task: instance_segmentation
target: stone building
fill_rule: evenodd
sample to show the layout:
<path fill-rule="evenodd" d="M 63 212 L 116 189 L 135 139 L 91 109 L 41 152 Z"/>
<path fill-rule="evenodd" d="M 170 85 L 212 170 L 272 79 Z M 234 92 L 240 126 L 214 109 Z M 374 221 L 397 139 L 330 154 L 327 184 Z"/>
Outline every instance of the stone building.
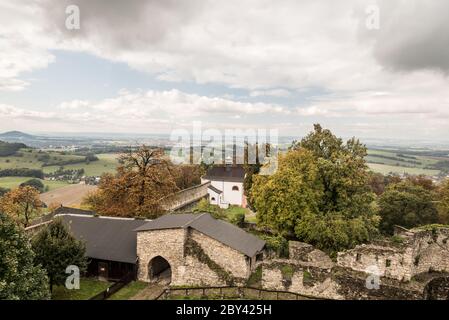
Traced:
<path fill-rule="evenodd" d="M 225 285 L 242 283 L 247 280 L 256 266 L 256 262 L 262 258 L 262 251 L 266 243 L 258 238 L 229 223 L 215 219 L 208 214 L 176 214 L 163 216 L 136 229 L 137 235 L 138 279 L 149 282 L 158 280 L 162 277 L 168 278 L 172 285 Z"/>

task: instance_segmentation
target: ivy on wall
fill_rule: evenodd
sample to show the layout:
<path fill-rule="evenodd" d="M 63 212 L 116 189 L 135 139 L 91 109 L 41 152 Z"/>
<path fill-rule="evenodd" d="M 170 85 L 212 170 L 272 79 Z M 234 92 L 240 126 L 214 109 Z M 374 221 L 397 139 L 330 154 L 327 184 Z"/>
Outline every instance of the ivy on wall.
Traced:
<path fill-rule="evenodd" d="M 233 276 L 222 267 L 212 260 L 202 248 L 199 243 L 189 237 L 188 237 L 185 244 L 185 254 L 196 257 L 200 262 L 206 264 L 210 269 L 216 273 L 220 280 L 221 280 L 230 286 L 234 285 L 235 280 Z"/>

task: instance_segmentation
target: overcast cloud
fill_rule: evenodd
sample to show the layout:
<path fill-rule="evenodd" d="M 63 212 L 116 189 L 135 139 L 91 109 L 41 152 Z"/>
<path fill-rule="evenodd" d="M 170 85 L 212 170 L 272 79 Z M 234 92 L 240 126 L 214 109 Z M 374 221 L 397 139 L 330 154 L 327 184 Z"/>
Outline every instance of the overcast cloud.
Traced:
<path fill-rule="evenodd" d="M 342 134 L 411 136 L 409 130 L 427 137 L 448 137 L 449 105 L 449 2 L 445 0 L 347 0 L 343 1 L 321 0 L 310 1 L 286 0 L 203 1 L 147 0 L 31 0 L 16 1 L 0 0 L 0 118 L 7 129 L 25 124 L 32 130 L 85 130 L 89 123 L 98 123 L 97 130 L 146 131 L 166 131 L 198 119 L 216 126 L 280 126 L 289 134 L 310 129 L 310 124 L 319 121 L 335 128 Z M 89 53 L 107 61 L 124 63 L 134 70 L 154 75 L 159 81 L 173 84 L 173 90 L 126 89 L 100 101 L 91 99 L 61 101 L 50 110 L 41 110 L 31 105 L 12 105 L 1 101 L 1 92 L 14 92 L 18 95 L 33 88 L 32 80 L 22 76 L 56 63 L 54 50 Z M 247 90 L 247 98 L 186 92 L 176 89 L 178 83 L 191 83 L 203 85 L 215 84 L 227 88 Z M 65 29 L 65 7 L 70 4 L 77 4 L 81 11 L 81 30 Z M 374 4 L 380 8 L 380 29 L 370 31 L 366 26 L 366 7 Z M 295 96 L 316 90 L 320 93 L 297 102 Z M 44 129 L 39 128 L 39 118 L 48 121 Z M 58 124 L 51 123 L 51 119 L 59 120 Z"/>

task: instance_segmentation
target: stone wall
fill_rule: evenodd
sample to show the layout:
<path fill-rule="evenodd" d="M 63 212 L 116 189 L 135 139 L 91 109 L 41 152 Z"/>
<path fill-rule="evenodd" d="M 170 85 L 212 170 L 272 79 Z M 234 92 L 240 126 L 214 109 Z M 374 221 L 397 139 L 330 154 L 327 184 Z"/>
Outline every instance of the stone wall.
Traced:
<path fill-rule="evenodd" d="M 172 275 L 171 284 L 175 286 L 193 285 L 204 286 L 223 286 L 227 284 L 222 275 L 225 273 L 235 279 L 236 283 L 242 283 L 251 275 L 250 259 L 243 254 L 193 229 L 168 229 L 164 230 L 156 230 L 137 232 L 137 252 L 139 260 L 138 271 L 138 280 L 149 282 L 148 267 L 151 260 L 155 257 L 160 256 L 167 260 L 171 267 Z M 194 241 L 200 248 L 201 253 L 207 256 L 202 259 L 189 251 L 186 247 L 189 243 L 189 239 Z M 214 268 L 209 265 L 204 260 L 210 261 L 220 267 Z"/>
<path fill-rule="evenodd" d="M 250 276 L 251 272 L 250 264 L 249 260 L 245 255 L 238 251 L 225 245 L 220 242 L 205 235 L 195 230 L 190 231 L 191 238 L 195 241 L 200 244 L 205 253 L 214 261 L 224 269 L 233 275 L 234 277 L 246 279 Z"/>
<path fill-rule="evenodd" d="M 440 228 L 433 230 L 419 230 L 415 231 L 411 244 L 413 249 L 413 276 L 421 273 L 437 271 L 442 272 L 449 272 L 449 229 L 445 228 Z"/>
<path fill-rule="evenodd" d="M 422 230 L 418 229 L 410 230 L 404 230 L 402 227 L 395 236 L 402 240 L 395 244 L 386 242 L 381 245 L 376 244 L 360 245 L 353 249 L 343 252 L 338 253 L 337 265 L 357 271 L 370 272 L 377 270 L 380 276 L 396 279 L 402 281 L 409 281 L 415 276 L 422 273 L 437 271 L 444 272 L 449 272 L 449 229 L 445 228 L 438 228 L 431 230 Z"/>
<path fill-rule="evenodd" d="M 301 264 L 294 261 L 281 259 L 271 261 L 262 263 L 262 287 L 266 289 L 282 291 L 287 291 L 313 297 L 337 299 L 343 298 L 338 294 L 336 284 L 332 278 L 332 268 L 327 269 L 311 265 Z"/>
<path fill-rule="evenodd" d="M 402 281 L 408 281 L 413 277 L 412 260 L 412 250 L 409 248 L 399 248 L 374 245 L 360 245 L 354 249 L 338 253 L 337 262 L 338 266 L 347 268 L 358 271 L 377 274 L 382 277 L 387 277 L 396 279 Z"/>
<path fill-rule="evenodd" d="M 173 284 L 179 283 L 183 279 L 184 251 L 184 243 L 186 234 L 184 229 L 168 229 L 164 230 L 156 230 L 137 232 L 137 248 L 138 262 L 138 280 L 149 282 L 148 267 L 151 259 L 160 256 L 167 260 L 171 267 Z"/>

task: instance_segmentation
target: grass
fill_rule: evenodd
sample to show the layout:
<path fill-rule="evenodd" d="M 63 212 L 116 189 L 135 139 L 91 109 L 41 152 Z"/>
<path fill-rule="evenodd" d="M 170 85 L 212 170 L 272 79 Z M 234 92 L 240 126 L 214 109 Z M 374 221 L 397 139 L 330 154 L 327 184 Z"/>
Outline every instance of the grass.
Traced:
<path fill-rule="evenodd" d="M 58 152 L 50 151 L 44 152 L 50 156 L 50 161 L 55 161 L 80 160 L 81 162 L 76 164 L 64 165 L 64 169 L 84 169 L 87 176 L 101 176 L 101 174 L 108 172 L 114 172 L 118 164 L 117 158 L 118 154 L 100 154 L 96 155 L 99 159 L 98 161 L 94 161 L 87 164 L 83 161 L 85 157 L 74 155 L 63 155 Z M 18 152 L 22 156 L 13 155 L 5 157 L 0 157 L 0 169 L 28 168 L 31 169 L 42 169 L 46 173 L 51 173 L 60 168 L 61 165 L 43 166 L 43 162 L 38 160 L 38 157 L 43 155 L 45 153 L 39 153 L 39 151 L 34 149 L 22 149 Z"/>
<path fill-rule="evenodd" d="M 96 279 L 90 278 L 84 278 L 80 280 L 80 289 L 76 290 L 69 290 L 63 286 L 56 286 L 53 288 L 52 299 L 55 300 L 87 300 L 92 297 L 106 289 L 110 284 L 109 282 L 101 281 Z"/>
<path fill-rule="evenodd" d="M 227 217 L 228 215 L 229 220 L 232 220 L 233 217 L 239 214 L 244 214 L 245 216 L 245 221 L 248 222 L 256 222 L 256 215 L 246 208 L 244 208 L 236 206 L 229 206 L 229 208 L 225 210 L 224 211 L 226 215 Z"/>
<path fill-rule="evenodd" d="M 128 300 L 134 296 L 139 292 L 148 286 L 148 283 L 147 283 L 140 281 L 133 281 L 111 296 L 108 300 Z"/>
<path fill-rule="evenodd" d="M 28 177 L 0 177 L 0 187 L 10 189 L 12 189 L 17 188 L 21 183 L 34 178 Z M 63 181 L 54 181 L 44 180 L 38 179 L 45 185 L 43 186 L 48 186 L 50 192 L 51 191 L 68 185 L 68 183 Z"/>
<path fill-rule="evenodd" d="M 408 155 L 406 150 L 402 151 L 398 150 L 389 150 L 369 149 L 366 159 L 371 170 L 386 175 L 390 173 L 401 174 L 407 173 L 413 175 L 425 175 L 429 176 L 438 175 L 441 171 L 427 168 L 438 162 L 438 160 L 445 160 L 448 158 L 442 158 L 438 159 L 434 157 L 418 155 Z M 406 158 L 399 156 L 401 155 L 410 156 L 410 158 Z M 419 163 L 411 163 L 414 161 Z M 389 157 L 389 159 L 383 157 Z"/>
<path fill-rule="evenodd" d="M 369 168 L 373 171 L 387 175 L 391 173 L 401 174 L 406 173 L 414 175 L 426 175 L 431 176 L 436 175 L 441 171 L 437 170 L 433 170 L 414 167 L 409 167 L 397 166 L 381 164 L 368 163 Z"/>
<path fill-rule="evenodd" d="M 43 155 L 45 153 L 39 153 L 39 151 L 34 149 L 22 149 L 18 152 L 20 156 L 16 155 L 12 155 L 7 157 L 0 157 L 0 169 L 24 168 L 35 169 L 42 169 L 43 162 L 38 160 L 38 157 Z M 72 155 L 62 155 L 57 152 L 46 152 L 48 151 L 44 152 L 50 156 L 50 161 L 57 161 L 78 160 L 83 161 L 84 157 L 80 156 Z M 57 169 L 59 166 L 56 166 Z"/>
<path fill-rule="evenodd" d="M 104 173 L 114 173 L 118 164 L 117 157 L 119 156 L 116 154 L 99 154 L 95 155 L 100 159 L 97 161 L 93 161 L 88 164 L 84 163 L 68 165 L 64 166 L 64 169 L 68 170 L 83 169 L 85 170 L 85 175 L 90 176 L 100 176 Z M 44 173 L 50 173 L 56 171 L 60 166 L 49 166 L 43 168 Z"/>

